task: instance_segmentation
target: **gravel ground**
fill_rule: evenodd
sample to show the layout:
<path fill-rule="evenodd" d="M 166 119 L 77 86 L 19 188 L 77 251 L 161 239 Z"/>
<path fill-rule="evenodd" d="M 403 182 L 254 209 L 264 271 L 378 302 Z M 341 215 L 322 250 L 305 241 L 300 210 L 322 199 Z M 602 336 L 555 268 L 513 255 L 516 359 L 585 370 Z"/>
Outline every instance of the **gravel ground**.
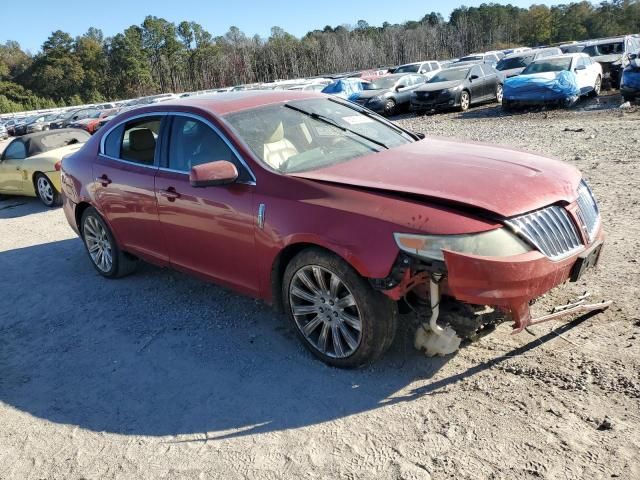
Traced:
<path fill-rule="evenodd" d="M 496 142 L 553 155 L 581 168 L 598 196 L 608 237 L 600 268 L 583 282 L 558 288 L 536 305 L 541 310 L 589 289 L 596 299 L 614 299 L 615 305 L 605 313 L 567 323 L 553 322 L 512 337 L 508 324 L 451 357 L 428 359 L 412 348 L 413 325 L 407 320 L 389 354 L 372 368 L 342 372 L 319 363 L 303 350 L 283 318 L 257 302 L 173 272 L 143 264 L 135 275 L 114 282 L 98 277 L 60 210 L 47 210 L 32 199 L 16 198 L 0 200 L 0 373 L 0 479 L 83 478 L 208 478 L 241 479 L 271 478 L 424 479 L 569 479 L 640 478 L 640 326 L 637 252 L 640 248 L 639 189 L 640 110 L 618 110 L 619 96 L 584 103 L 574 109 L 503 115 L 496 106 L 479 107 L 469 112 L 417 117 L 406 115 L 396 118 L 402 125 L 430 134 Z"/>

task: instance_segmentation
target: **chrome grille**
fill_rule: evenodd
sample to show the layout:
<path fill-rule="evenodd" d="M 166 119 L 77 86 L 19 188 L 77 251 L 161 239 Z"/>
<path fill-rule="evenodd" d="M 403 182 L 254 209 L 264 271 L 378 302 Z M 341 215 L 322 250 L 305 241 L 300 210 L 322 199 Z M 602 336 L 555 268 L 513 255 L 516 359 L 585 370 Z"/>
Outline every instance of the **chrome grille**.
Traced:
<path fill-rule="evenodd" d="M 524 238 L 550 259 L 559 260 L 568 257 L 582 248 L 581 236 L 566 210 L 557 206 L 550 206 L 540 210 L 509 219 L 505 222 L 517 234 Z"/>
<path fill-rule="evenodd" d="M 579 208 L 577 211 L 578 216 L 580 220 L 585 227 L 589 238 L 589 242 L 593 241 L 599 225 L 600 219 L 599 210 L 597 204 L 590 188 L 587 183 L 583 180 L 578 187 L 578 197 L 577 201 Z"/>

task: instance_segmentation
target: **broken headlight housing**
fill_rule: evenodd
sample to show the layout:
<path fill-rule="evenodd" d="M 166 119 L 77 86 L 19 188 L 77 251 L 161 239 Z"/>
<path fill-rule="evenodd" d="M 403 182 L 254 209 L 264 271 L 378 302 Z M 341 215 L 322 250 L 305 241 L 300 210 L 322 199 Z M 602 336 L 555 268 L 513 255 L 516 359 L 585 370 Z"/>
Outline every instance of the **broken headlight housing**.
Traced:
<path fill-rule="evenodd" d="M 443 250 L 448 250 L 456 252 L 480 256 L 506 257 L 526 253 L 532 250 L 530 246 L 506 228 L 500 228 L 485 232 L 473 234 L 447 235 L 423 235 L 399 233 L 394 233 L 395 240 L 400 249 L 414 256 L 431 260 L 444 260 Z"/>

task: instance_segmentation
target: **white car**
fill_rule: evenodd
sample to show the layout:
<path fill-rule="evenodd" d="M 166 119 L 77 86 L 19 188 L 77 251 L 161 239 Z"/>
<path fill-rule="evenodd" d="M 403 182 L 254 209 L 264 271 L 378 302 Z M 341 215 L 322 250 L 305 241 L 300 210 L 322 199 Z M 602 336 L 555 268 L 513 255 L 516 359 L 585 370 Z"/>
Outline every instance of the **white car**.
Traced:
<path fill-rule="evenodd" d="M 441 64 L 437 61 L 425 61 L 421 62 L 416 62 L 402 65 L 396 68 L 393 72 L 394 74 L 399 73 L 418 73 L 423 75 L 428 80 L 437 74 L 442 68 Z"/>
<path fill-rule="evenodd" d="M 602 68 L 600 64 L 592 60 L 587 54 L 581 53 L 572 53 L 548 57 L 534 61 L 522 72 L 521 76 L 526 75 L 532 75 L 553 78 L 559 72 L 565 70 L 574 72 L 581 96 L 591 94 L 595 96 L 599 95 L 602 82 Z"/>

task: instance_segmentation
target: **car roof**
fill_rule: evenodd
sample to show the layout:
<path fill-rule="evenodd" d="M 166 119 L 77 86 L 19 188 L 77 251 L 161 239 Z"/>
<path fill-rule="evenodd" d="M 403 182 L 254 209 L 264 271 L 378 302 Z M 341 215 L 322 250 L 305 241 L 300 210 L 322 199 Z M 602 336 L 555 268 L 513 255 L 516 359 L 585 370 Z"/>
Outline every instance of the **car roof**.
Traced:
<path fill-rule="evenodd" d="M 533 63 L 535 63 L 549 60 L 567 58 L 574 58 L 589 57 L 587 54 L 578 52 L 576 53 L 570 53 L 550 56 L 538 59 Z"/>
<path fill-rule="evenodd" d="M 622 42 L 624 41 L 626 37 L 622 36 L 620 37 L 612 37 L 608 38 L 589 41 L 585 42 L 587 46 L 604 44 L 618 42 Z"/>
<path fill-rule="evenodd" d="M 135 114 L 146 112 L 169 110 L 174 110 L 178 111 L 182 108 L 200 109 L 207 110 L 220 116 L 239 111 L 296 100 L 301 100 L 315 98 L 327 98 L 327 95 L 311 91 L 277 90 L 248 90 L 244 91 L 229 92 L 178 99 L 151 105 L 135 109 Z M 361 81 L 359 78 L 352 80 Z M 341 79 L 343 81 L 352 79 Z"/>
<path fill-rule="evenodd" d="M 539 52 L 549 51 L 550 50 L 558 51 L 561 49 L 558 47 L 545 47 L 545 48 L 526 50 L 527 51 L 515 52 L 507 55 L 502 59 L 508 59 L 528 56 L 537 54 Z"/>

